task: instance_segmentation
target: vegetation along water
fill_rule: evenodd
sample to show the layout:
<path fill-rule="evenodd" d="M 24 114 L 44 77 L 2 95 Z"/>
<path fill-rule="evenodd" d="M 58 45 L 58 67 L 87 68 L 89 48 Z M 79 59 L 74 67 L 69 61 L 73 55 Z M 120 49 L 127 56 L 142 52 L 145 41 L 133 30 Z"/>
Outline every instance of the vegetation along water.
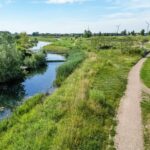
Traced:
<path fill-rule="evenodd" d="M 56 70 L 61 64 L 59 61 L 64 61 L 65 57 L 57 54 L 52 54 L 48 53 L 46 57 L 46 61 L 57 61 L 59 62 L 55 62 L 51 63 L 49 62 L 41 68 L 42 67 L 38 67 L 38 68 L 31 71 L 22 79 L 14 81 L 3 83 L 0 84 L 0 120 L 6 117 L 10 116 L 10 115 L 15 108 L 20 105 L 28 98 L 38 93 L 46 93 L 53 92 L 55 88 L 54 84 L 53 83 L 56 77 Z M 41 49 L 44 46 L 50 43 L 48 42 L 39 42 L 32 48 L 30 48 L 31 53 L 33 51 L 36 53 L 38 53 Z M 14 58 L 15 59 L 16 59 L 15 55 Z M 31 54 L 34 55 L 36 54 Z"/>
<path fill-rule="evenodd" d="M 131 36 L 106 36 L 80 37 L 69 37 L 58 38 L 53 37 L 40 37 L 40 40 L 47 41 L 53 40 L 53 42 L 43 47 L 44 53 L 54 53 L 56 48 L 56 53 L 66 55 L 67 61 L 58 67 L 56 76 L 55 85 L 60 86 L 52 95 L 48 96 L 44 94 L 39 94 L 32 97 L 22 105 L 14 110 L 14 112 L 10 118 L 2 120 L 0 123 L 0 147 L 3 149 L 53 149 L 68 149 L 72 150 L 81 149 L 87 150 L 94 149 L 114 149 L 114 144 L 115 128 L 117 123 L 116 116 L 121 97 L 123 96 L 126 86 L 128 73 L 132 66 L 143 56 L 144 50 L 141 46 L 142 41 L 146 38 L 138 35 L 137 37 Z M 37 88 L 31 82 L 32 90 Z M 52 69 L 53 65 L 50 65 L 50 69 Z M 48 78 L 47 74 L 45 77 Z"/>

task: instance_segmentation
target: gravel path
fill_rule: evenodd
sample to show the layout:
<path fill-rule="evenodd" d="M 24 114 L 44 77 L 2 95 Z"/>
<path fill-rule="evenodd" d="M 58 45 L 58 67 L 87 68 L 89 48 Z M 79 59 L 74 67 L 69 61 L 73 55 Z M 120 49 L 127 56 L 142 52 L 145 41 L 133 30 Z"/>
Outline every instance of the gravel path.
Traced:
<path fill-rule="evenodd" d="M 118 120 L 117 133 L 115 139 L 116 149 L 119 150 L 142 150 L 144 149 L 143 142 L 142 120 L 141 114 L 141 110 L 140 103 L 142 99 L 142 87 L 140 77 L 140 71 L 144 62 L 145 62 L 146 58 L 144 58 L 140 60 L 131 70 L 128 77 L 128 83 L 125 95 L 122 99 L 120 105 L 118 112 Z"/>

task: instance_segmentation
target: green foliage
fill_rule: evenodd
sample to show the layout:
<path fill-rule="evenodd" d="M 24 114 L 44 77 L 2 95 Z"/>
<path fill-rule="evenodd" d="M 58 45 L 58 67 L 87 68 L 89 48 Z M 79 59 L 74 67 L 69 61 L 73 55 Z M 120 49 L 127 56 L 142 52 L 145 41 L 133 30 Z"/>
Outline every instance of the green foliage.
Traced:
<path fill-rule="evenodd" d="M 29 50 L 29 48 L 37 44 L 37 39 L 34 38 L 30 39 L 26 33 L 17 34 L 13 36 L 13 35 L 8 32 L 1 32 L 0 35 L 0 83 L 3 82 L 8 82 L 14 79 L 21 78 L 24 76 L 23 70 L 20 68 L 26 67 L 29 69 L 36 69 L 42 65 L 44 65 L 46 61 L 45 60 L 45 56 L 44 52 L 33 53 L 33 52 Z"/>
<path fill-rule="evenodd" d="M 98 90 L 92 89 L 90 92 L 90 99 L 91 99 L 97 102 L 105 101 L 105 97 L 104 92 Z"/>
<path fill-rule="evenodd" d="M 85 56 L 84 52 L 80 51 L 77 51 L 77 52 L 74 50 L 69 53 L 69 58 L 68 56 L 67 62 L 62 65 L 57 69 L 57 73 L 56 80 L 55 82 L 57 86 L 60 86 L 65 79 L 72 73 L 85 58 Z"/>
<path fill-rule="evenodd" d="M 69 50 L 71 50 L 75 45 L 76 38 L 60 38 L 62 39 L 58 39 L 52 42 L 52 44 L 50 44 L 44 47 L 43 48 L 44 51 L 48 52 L 65 54 L 69 52 Z"/>
<path fill-rule="evenodd" d="M 84 37 L 87 38 L 91 37 L 92 36 L 92 32 L 89 30 L 85 30 L 84 33 Z"/>
<path fill-rule="evenodd" d="M 23 65 L 29 69 L 36 69 L 42 65 L 44 65 L 46 62 L 45 58 L 46 56 L 43 51 L 42 53 L 41 51 L 36 53 L 34 53 L 28 49 L 34 46 L 38 43 L 38 39 L 36 38 L 31 38 L 25 33 L 21 33 L 19 34 L 16 35 L 17 43 L 17 47 L 18 51 L 20 51 L 23 57 Z"/>
<path fill-rule="evenodd" d="M 57 54 L 61 53 L 60 54 L 64 53 L 68 53 L 69 49 L 65 47 L 61 46 L 57 46 L 50 44 L 48 45 L 43 47 L 43 50 L 46 52 L 59 53 Z"/>
<path fill-rule="evenodd" d="M 132 37 L 133 36 L 137 35 L 136 34 L 134 30 L 132 31 L 131 32 Z"/>
<path fill-rule="evenodd" d="M 20 116 L 22 116 L 27 113 L 31 110 L 32 110 L 32 108 L 39 104 L 43 102 L 44 96 L 43 94 L 39 94 L 37 95 L 36 95 L 29 99 L 22 105 L 17 108 L 14 112 L 12 116 L 8 119 L 4 120 L 0 123 L 0 132 L 3 132 L 10 128 L 17 123 L 18 120 Z"/>
<path fill-rule="evenodd" d="M 144 64 L 144 65 L 141 71 L 141 78 L 146 86 L 150 88 L 150 59 L 148 58 Z"/>
<path fill-rule="evenodd" d="M 21 62 L 22 58 L 20 52 L 17 51 L 15 45 L 15 41 L 11 34 L 9 33 L 1 33 L 0 36 L 0 82 L 5 82 L 15 79 L 13 78 L 18 78 L 22 76 L 20 66 L 21 66 Z"/>
<path fill-rule="evenodd" d="M 137 61 L 138 57 L 127 55 L 122 55 L 120 51 L 116 50 L 117 51 L 109 51 L 89 52 L 83 61 L 83 62 L 62 84 L 62 85 L 53 95 L 49 96 L 44 100 L 44 98 L 37 100 L 31 99 L 29 103 L 33 101 L 33 104 L 26 104 L 21 106 L 19 111 L 14 114 L 16 116 L 0 123 L 0 146 L 2 150 L 13 149 L 37 149 L 35 150 L 44 149 L 66 149 L 71 150 L 82 149 L 86 150 L 109 149 L 114 149 L 113 138 L 115 134 L 115 128 L 116 122 L 115 120 L 117 107 L 126 87 L 127 74 L 131 66 Z M 80 57 L 81 53 L 72 52 L 73 54 L 69 56 L 71 60 Z"/>
<path fill-rule="evenodd" d="M 127 34 L 127 30 L 123 30 L 121 33 L 121 35 L 126 36 Z"/>
<path fill-rule="evenodd" d="M 26 33 L 21 33 L 18 35 L 16 35 L 17 43 L 17 49 L 23 53 L 25 56 L 25 54 L 29 47 L 32 47 L 29 42 L 29 38 Z"/>
<path fill-rule="evenodd" d="M 142 109 L 142 113 L 144 128 L 144 142 L 145 150 L 149 150 L 150 146 L 150 125 L 149 127 L 150 123 L 150 95 L 144 94 L 143 95 L 143 100 L 141 104 Z"/>
<path fill-rule="evenodd" d="M 143 37 L 145 34 L 145 30 L 143 28 L 140 33 Z"/>
<path fill-rule="evenodd" d="M 35 53 L 30 56 L 25 57 L 24 61 L 24 65 L 29 69 L 35 69 L 43 65 L 45 65 L 45 56 L 46 58 L 45 53 L 41 52 L 37 52 L 39 53 Z"/>
<path fill-rule="evenodd" d="M 67 62 L 60 67 L 57 72 L 57 83 L 62 86 L 56 90 L 53 94 L 47 97 L 42 96 L 36 100 L 32 97 L 29 103 L 27 102 L 19 108 L 20 110 L 15 111 L 14 117 L 0 122 L 0 147 L 2 150 L 13 149 L 17 150 L 22 149 L 34 149 L 38 150 L 42 149 L 46 150 L 50 149 L 55 150 L 99 150 L 114 149 L 114 140 L 116 121 L 116 113 L 120 100 L 124 93 L 126 86 L 128 73 L 131 67 L 136 63 L 140 56 L 139 54 L 135 54 L 123 53 L 122 50 L 125 45 L 121 44 L 122 40 L 128 37 L 107 37 L 99 36 L 101 37 L 83 38 L 63 38 L 59 41 L 55 41 L 54 45 L 65 47 L 69 49 L 67 52 L 68 57 Z M 100 45 L 110 45 L 111 47 L 107 49 L 101 49 Z M 132 43 L 133 47 L 138 44 L 139 39 L 135 39 Z"/>

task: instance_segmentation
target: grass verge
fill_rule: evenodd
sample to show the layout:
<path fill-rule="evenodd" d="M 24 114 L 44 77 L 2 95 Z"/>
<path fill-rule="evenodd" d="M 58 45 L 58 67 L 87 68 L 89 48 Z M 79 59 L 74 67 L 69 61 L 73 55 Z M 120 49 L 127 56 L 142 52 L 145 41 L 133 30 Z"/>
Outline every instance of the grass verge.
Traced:
<path fill-rule="evenodd" d="M 69 51 L 69 55 L 67 59 L 67 62 L 66 62 L 57 69 L 57 73 L 56 80 L 55 82 L 57 86 L 60 86 L 65 79 L 74 71 L 85 58 L 86 57 L 85 54 L 86 56 L 85 52 L 81 51 L 77 51 L 73 50 L 70 52 Z"/>
<path fill-rule="evenodd" d="M 25 150 L 31 149 L 32 150 L 48 149 L 57 150 L 97 150 L 114 149 L 114 145 L 113 138 L 115 134 L 116 116 L 117 109 L 121 98 L 124 92 L 126 85 L 128 73 L 132 65 L 137 61 L 139 57 L 123 54 L 118 50 L 113 51 L 109 50 L 110 51 L 89 52 L 86 58 L 62 84 L 62 86 L 52 95 L 46 98 L 43 103 L 39 103 L 29 111 L 18 116 L 16 120 L 12 119 L 15 122 L 6 128 L 8 129 L 0 132 L 0 148 L 5 150 L 9 149 L 14 150 L 24 149 Z M 1 129 L 7 125 L 2 122 L 0 123 Z"/>
<path fill-rule="evenodd" d="M 150 58 L 148 58 L 144 64 L 144 65 L 141 71 L 141 78 L 146 86 L 150 88 Z"/>
<path fill-rule="evenodd" d="M 150 146 L 150 95 L 144 94 L 143 95 L 143 100 L 141 104 L 142 110 L 143 121 L 144 127 L 144 142 L 145 150 L 149 150 Z"/>

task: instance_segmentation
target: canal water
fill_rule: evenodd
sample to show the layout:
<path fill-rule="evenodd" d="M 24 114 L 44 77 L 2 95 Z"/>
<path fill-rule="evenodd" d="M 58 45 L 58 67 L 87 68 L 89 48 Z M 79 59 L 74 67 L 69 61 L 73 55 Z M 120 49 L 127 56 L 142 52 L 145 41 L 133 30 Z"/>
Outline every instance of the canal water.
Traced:
<path fill-rule="evenodd" d="M 5 118 L 11 114 L 13 109 L 17 106 L 21 105 L 24 101 L 24 99 L 28 98 L 38 93 L 51 93 L 55 90 L 54 83 L 53 85 L 55 78 L 56 80 L 56 71 L 58 67 L 63 63 L 61 62 L 48 62 L 46 66 L 30 74 L 26 77 L 24 81 L 17 82 L 5 85 L 0 85 L 0 119 L 1 121 L 4 117 Z M 46 58 L 48 61 L 50 60 L 54 61 L 59 60 L 57 61 L 64 60 L 65 60 L 64 56 L 63 56 L 56 54 L 52 54 L 48 53 Z M 50 43 L 46 42 L 39 42 L 36 47 L 34 47 L 30 50 L 36 51 L 40 50 L 42 47 Z"/>

